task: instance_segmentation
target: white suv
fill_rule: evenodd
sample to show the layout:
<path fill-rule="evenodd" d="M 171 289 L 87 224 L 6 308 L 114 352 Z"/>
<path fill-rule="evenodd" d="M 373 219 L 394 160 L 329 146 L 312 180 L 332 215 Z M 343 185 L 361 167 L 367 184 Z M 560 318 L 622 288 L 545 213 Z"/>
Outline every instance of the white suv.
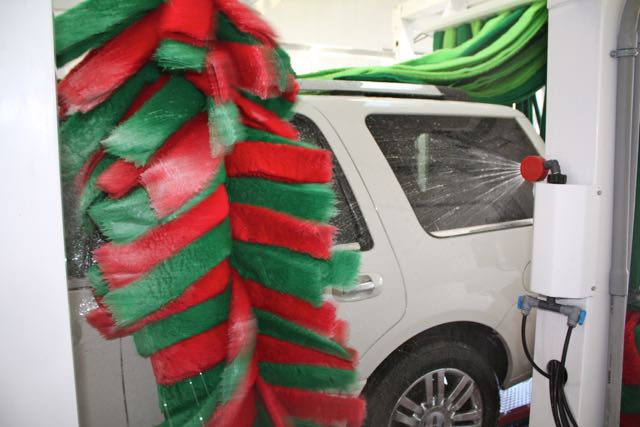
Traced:
<path fill-rule="evenodd" d="M 342 228 L 336 244 L 362 251 L 361 273 L 357 287 L 348 293 L 335 292 L 328 297 L 339 302 L 339 315 L 350 322 L 350 344 L 359 351 L 361 387 L 368 400 L 367 426 L 489 426 L 497 423 L 499 405 L 498 386 L 507 387 L 528 378 L 532 371 L 521 349 L 520 315 L 515 306 L 528 271 L 531 247 L 533 202 L 532 188 L 519 177 L 518 164 L 524 156 L 542 153 L 543 143 L 525 117 L 513 108 L 451 100 L 436 87 L 379 83 L 302 81 L 303 91 L 293 122 L 304 140 L 332 150 L 335 156 L 335 187 L 339 202 L 335 224 Z M 80 317 L 91 296 L 81 280 L 71 285 L 71 305 L 79 308 L 73 319 L 81 426 L 147 426 L 161 421 L 152 374 L 147 362 L 138 357 L 129 338 L 116 342 L 105 342 Z"/>

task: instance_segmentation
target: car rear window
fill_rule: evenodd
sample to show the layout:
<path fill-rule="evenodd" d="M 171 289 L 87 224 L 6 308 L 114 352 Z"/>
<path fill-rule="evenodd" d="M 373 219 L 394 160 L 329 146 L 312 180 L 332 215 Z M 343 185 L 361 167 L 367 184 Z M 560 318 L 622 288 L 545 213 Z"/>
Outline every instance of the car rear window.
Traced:
<path fill-rule="evenodd" d="M 373 240 L 352 190 L 340 165 L 334 155 L 333 157 L 334 191 L 336 195 L 336 204 L 337 214 L 330 222 L 339 230 L 336 239 L 336 244 L 345 244 L 358 243 L 362 252 L 373 248 Z M 290 121 L 299 132 L 301 140 L 327 150 L 331 150 L 328 142 L 320 130 L 312 120 L 305 116 L 298 114 Z"/>
<path fill-rule="evenodd" d="M 446 231 L 470 232 L 469 227 L 474 227 L 476 231 L 486 231 L 493 228 L 502 228 L 506 225 L 522 225 L 524 220 L 532 218 L 533 210 L 532 186 L 521 178 L 519 171 L 519 162 L 526 156 L 536 154 L 536 150 L 516 120 L 511 118 L 490 118 L 484 117 L 400 115 L 371 115 L 366 118 L 366 124 L 398 180 L 424 230 L 439 237 L 458 234 Z"/>

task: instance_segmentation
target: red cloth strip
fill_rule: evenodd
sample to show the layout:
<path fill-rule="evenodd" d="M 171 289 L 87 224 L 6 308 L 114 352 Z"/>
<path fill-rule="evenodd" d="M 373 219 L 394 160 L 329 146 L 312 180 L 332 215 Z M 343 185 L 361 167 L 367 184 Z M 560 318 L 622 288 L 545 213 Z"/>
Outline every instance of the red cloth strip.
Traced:
<path fill-rule="evenodd" d="M 189 338 L 171 346 L 161 350 L 150 357 L 157 384 L 170 385 L 188 378 L 211 368 L 226 359 L 227 349 L 227 324 L 225 323 L 208 331 Z"/>
<path fill-rule="evenodd" d="M 354 396 L 338 395 L 332 395 L 320 392 L 315 392 L 293 388 L 277 386 L 272 386 L 275 395 L 289 411 L 289 415 L 298 418 L 309 419 L 321 424 L 333 424 L 337 422 L 346 421 L 348 426 L 361 426 L 365 415 L 365 403 L 363 399 Z"/>
<path fill-rule="evenodd" d="M 620 427 L 636 427 L 640 426 L 640 414 L 622 414 L 620 420 Z"/>
<path fill-rule="evenodd" d="M 330 250 L 335 232 L 335 227 L 328 225 L 302 220 L 293 216 L 262 207 L 236 203 L 231 203 L 231 219 L 232 235 L 234 239 L 247 242 L 284 247 L 297 252 L 302 252 L 319 259 L 329 259 L 331 255 Z"/>
<path fill-rule="evenodd" d="M 288 76 L 287 91 L 281 96 L 286 100 L 292 103 L 295 103 L 300 89 L 299 83 L 297 81 L 294 75 L 290 74 Z"/>
<path fill-rule="evenodd" d="M 234 68 L 233 62 L 228 52 L 218 49 L 209 50 L 206 60 L 206 74 L 200 74 L 200 77 L 193 75 L 194 83 L 198 88 L 198 84 L 205 84 L 204 92 L 209 93 L 217 105 L 230 101 L 237 85 L 237 80 L 236 71 Z"/>
<path fill-rule="evenodd" d="M 292 427 L 292 425 L 288 418 L 286 410 L 278 400 L 271 389 L 269 385 L 267 385 L 261 377 L 258 377 L 256 381 L 256 386 L 259 396 L 260 396 L 265 408 L 274 427 Z"/>
<path fill-rule="evenodd" d="M 218 49 L 222 49 L 229 54 L 233 61 L 238 80 L 238 86 L 263 99 L 279 96 L 282 95 L 278 86 L 281 71 L 276 61 L 274 48 L 261 45 L 252 45 L 241 43 L 229 42 L 219 44 Z"/>
<path fill-rule="evenodd" d="M 98 177 L 97 184 L 100 189 L 108 193 L 111 198 L 119 198 L 125 195 L 130 191 L 139 183 L 141 174 L 153 165 L 161 162 L 175 150 L 177 145 L 181 144 L 185 144 L 189 141 L 183 141 L 186 135 L 193 131 L 193 127 L 196 126 L 196 122 L 203 122 L 207 121 L 206 114 L 203 113 L 195 117 L 180 128 L 157 150 L 148 164 L 142 167 L 137 167 L 132 163 L 122 159 L 117 160 Z M 198 127 L 203 125 L 198 123 Z"/>
<path fill-rule="evenodd" d="M 245 409 L 244 404 L 248 395 L 254 391 L 254 385 L 258 376 L 258 372 L 256 360 L 252 359 L 249 364 L 248 370 L 238 386 L 234 391 L 231 399 L 218 406 L 205 426 L 210 427 L 237 427 L 236 421 L 242 417 L 240 414 Z"/>
<path fill-rule="evenodd" d="M 93 326 L 107 339 L 113 339 L 133 334 L 147 325 L 159 321 L 186 310 L 221 294 L 226 288 L 229 281 L 230 269 L 228 261 L 225 260 L 219 264 L 187 288 L 182 295 L 156 312 L 144 318 L 138 322 L 126 328 L 118 328 L 108 308 L 102 305 L 99 297 L 97 299 L 99 307 L 86 315 L 87 321 Z"/>
<path fill-rule="evenodd" d="M 229 318 L 229 337 L 230 335 L 228 354 L 227 358 L 229 362 L 239 356 L 241 352 L 246 351 L 251 347 L 257 333 L 256 321 L 251 307 L 251 303 L 242 279 L 236 271 L 232 271 L 232 289 Z"/>
<path fill-rule="evenodd" d="M 85 113 L 89 111 L 104 101 L 119 87 L 141 68 L 151 57 L 158 43 L 157 25 L 165 7 L 160 6 L 99 48 L 93 51 L 58 84 L 58 95 L 62 109 L 67 114 L 72 114 L 79 111 Z"/>
<path fill-rule="evenodd" d="M 263 43 L 263 44 L 275 46 L 275 42 L 276 36 L 271 27 L 254 12 L 251 8 L 236 0 L 215 0 L 216 5 L 235 25 L 241 32 L 248 33 Z"/>
<path fill-rule="evenodd" d="M 166 3 L 165 9 L 160 22 L 160 38 L 172 38 L 173 35 L 185 36 L 190 39 L 191 43 L 198 46 L 204 46 L 206 41 L 212 38 L 214 26 L 214 5 L 212 0 L 171 0 Z"/>
<path fill-rule="evenodd" d="M 333 304 L 326 302 L 320 307 L 316 308 L 307 302 L 291 295 L 268 288 L 258 283 L 245 278 L 244 281 L 254 307 L 269 311 L 290 321 L 310 329 L 324 336 L 332 336 L 333 334 L 336 317 L 336 309 Z"/>
<path fill-rule="evenodd" d="M 227 173 L 232 177 L 247 176 L 260 177 L 281 182 L 296 183 L 327 183 L 332 181 L 332 160 L 331 153 L 326 150 L 301 147 L 291 145 L 262 142 L 243 142 L 235 145 L 232 153 L 226 159 Z"/>
<path fill-rule="evenodd" d="M 243 116 L 241 121 L 245 124 L 254 128 L 267 131 L 288 139 L 299 140 L 299 133 L 290 123 L 282 119 L 275 113 L 247 99 L 236 92 L 233 95 L 233 100 L 240 110 Z"/>
<path fill-rule="evenodd" d="M 119 122 L 120 123 L 124 122 L 132 116 L 150 99 L 158 92 L 162 89 L 169 80 L 170 76 L 168 75 L 161 75 L 156 81 L 152 83 L 147 85 L 142 89 L 125 114 Z"/>
<path fill-rule="evenodd" d="M 234 427 L 254 427 L 257 415 L 257 400 L 255 388 L 251 388 L 247 394 L 244 400 L 237 411 L 236 415 L 233 418 L 234 423 L 228 424 Z M 209 425 L 213 426 L 215 425 L 210 423 Z"/>
<path fill-rule="evenodd" d="M 627 313 L 627 317 L 624 334 L 624 348 L 623 379 L 623 383 L 627 385 L 640 385 L 640 354 L 638 350 L 639 348 L 635 338 L 635 330 L 640 324 L 640 312 L 630 312 Z"/>
<path fill-rule="evenodd" d="M 230 214 L 226 189 L 221 185 L 218 190 L 188 211 L 174 220 L 156 227 L 132 243 L 120 244 L 109 242 L 94 251 L 94 255 L 106 282 L 111 290 L 125 286 L 137 280 L 163 261 L 173 256 L 185 247 L 221 223 Z"/>
<path fill-rule="evenodd" d="M 91 176 L 93 172 L 102 159 L 104 158 L 105 152 L 103 148 L 99 147 L 90 157 L 83 166 L 75 178 L 75 182 L 76 190 L 80 193 L 83 191 Z"/>
<path fill-rule="evenodd" d="M 196 88 L 209 97 L 215 97 L 215 89 L 210 81 L 210 76 L 206 73 L 198 73 L 189 71 L 184 74 L 184 78 L 194 85 Z M 210 55 L 213 51 L 209 52 Z"/>
<path fill-rule="evenodd" d="M 207 115 L 203 113 L 198 115 L 172 136 L 169 141 L 176 140 L 175 144 L 155 157 L 146 169 L 141 175 L 141 182 L 148 192 L 152 206 L 156 211 L 159 217 L 163 217 L 174 212 L 203 189 L 215 175 L 223 159 L 219 156 L 214 157 L 212 151 L 210 143 Z"/>
<path fill-rule="evenodd" d="M 333 368 L 350 370 L 354 369 L 357 360 L 357 356 L 354 351 L 354 358 L 350 361 L 346 360 L 302 346 L 265 335 L 259 334 L 257 340 L 257 354 L 260 361 L 265 362 L 284 364 L 292 364 L 315 365 L 324 366 Z"/>
<path fill-rule="evenodd" d="M 138 183 L 139 175 L 145 169 L 134 166 L 135 165 L 124 160 L 117 160 L 102 173 L 98 178 L 97 183 L 98 187 L 109 194 L 112 198 L 120 198 L 129 192 Z M 124 122 L 132 116 L 153 96 L 168 82 L 170 76 L 162 75 L 154 82 L 144 87 L 122 118 L 119 123 Z"/>
<path fill-rule="evenodd" d="M 332 338 L 341 345 L 346 346 L 348 340 L 349 328 L 348 323 L 343 320 L 336 320 L 332 334 Z"/>
<path fill-rule="evenodd" d="M 139 182 L 140 174 L 144 171 L 144 167 L 136 167 L 133 163 L 120 159 L 110 165 L 103 173 L 98 176 L 97 183 L 98 188 L 107 193 L 112 198 L 121 198 L 130 192 Z"/>

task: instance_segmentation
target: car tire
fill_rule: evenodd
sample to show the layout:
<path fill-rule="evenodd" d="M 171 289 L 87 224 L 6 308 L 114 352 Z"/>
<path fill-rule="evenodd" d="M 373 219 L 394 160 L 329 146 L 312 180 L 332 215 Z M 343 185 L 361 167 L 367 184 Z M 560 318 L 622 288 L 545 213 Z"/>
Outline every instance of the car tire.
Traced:
<path fill-rule="evenodd" d="M 479 352 L 464 342 L 437 338 L 421 344 L 401 348 L 381 365 L 368 381 L 363 393 L 367 401 L 367 416 L 364 427 L 417 427 L 439 425 L 492 427 L 497 425 L 500 401 L 496 374 Z M 430 403 L 427 397 L 429 381 L 432 385 L 432 396 Z M 461 402 L 468 393 L 470 397 L 467 401 Z M 440 392 L 440 384 L 444 385 L 444 393 Z M 443 419 L 457 422 L 448 424 Z M 476 407 L 481 408 L 481 414 L 477 411 Z M 442 397 L 447 397 L 455 399 L 447 400 Z"/>

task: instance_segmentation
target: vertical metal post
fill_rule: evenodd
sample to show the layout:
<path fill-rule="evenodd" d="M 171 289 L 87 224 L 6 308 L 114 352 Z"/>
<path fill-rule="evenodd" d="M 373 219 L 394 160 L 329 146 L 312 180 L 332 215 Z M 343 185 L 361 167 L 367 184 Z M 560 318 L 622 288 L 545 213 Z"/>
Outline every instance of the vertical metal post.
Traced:
<path fill-rule="evenodd" d="M 57 117 L 51 0 L 3 1 L 0 17 L 0 286 L 0 336 L 2 340 L 0 357 L 0 425 L 16 427 L 44 425 L 72 427 L 78 425 L 63 236 L 62 211 L 57 132 Z"/>
<path fill-rule="evenodd" d="M 620 415 L 625 315 L 626 315 L 630 273 L 630 266 L 635 198 L 635 189 L 639 132 L 638 127 L 640 73 L 638 69 L 638 19 L 640 11 L 640 0 L 627 0 L 621 20 L 616 49 L 611 51 L 611 56 L 618 62 L 614 180 L 614 195 L 612 248 L 610 277 L 611 311 L 609 345 L 609 374 L 608 378 L 606 424 L 611 427 L 619 425 Z"/>
<path fill-rule="evenodd" d="M 580 427 L 601 426 L 605 423 L 605 396 L 608 380 L 608 352 L 610 299 L 609 288 L 609 275 L 611 267 L 612 229 L 614 190 L 614 148 L 616 113 L 616 60 L 610 57 L 610 51 L 614 49 L 624 0 L 548 0 L 549 18 L 548 75 L 548 110 L 546 156 L 560 161 L 571 184 L 593 186 L 598 192 L 597 219 L 589 236 L 596 253 L 594 282 L 588 284 L 590 293 L 584 298 L 561 302 L 580 306 L 588 312 L 584 326 L 575 329 L 568 352 L 567 366 L 569 378 L 565 388 L 569 403 Z M 555 313 L 539 312 L 536 323 L 535 361 L 544 368 L 549 360 L 560 358 L 567 320 Z M 547 379 L 535 373 L 533 381 L 531 427 L 554 426 L 549 403 L 549 389 Z"/>

